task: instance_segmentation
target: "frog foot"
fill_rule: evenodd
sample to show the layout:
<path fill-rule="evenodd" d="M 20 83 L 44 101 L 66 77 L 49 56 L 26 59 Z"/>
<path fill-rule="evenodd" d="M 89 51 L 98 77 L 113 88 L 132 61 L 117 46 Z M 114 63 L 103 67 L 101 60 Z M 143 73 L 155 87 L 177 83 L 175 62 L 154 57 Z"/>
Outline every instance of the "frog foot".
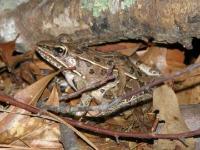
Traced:
<path fill-rule="evenodd" d="M 86 93 L 83 93 L 80 100 L 82 101 L 77 105 L 80 106 L 89 106 L 93 98 L 93 97 Z M 87 114 L 87 112 L 76 112 L 76 114 L 74 115 L 79 116 L 83 116 Z"/>

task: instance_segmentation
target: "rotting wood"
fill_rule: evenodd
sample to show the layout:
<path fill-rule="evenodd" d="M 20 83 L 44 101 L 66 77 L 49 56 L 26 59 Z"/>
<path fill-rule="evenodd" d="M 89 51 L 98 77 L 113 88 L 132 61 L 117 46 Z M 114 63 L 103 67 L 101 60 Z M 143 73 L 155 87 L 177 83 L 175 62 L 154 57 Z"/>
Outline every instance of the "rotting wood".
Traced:
<path fill-rule="evenodd" d="M 200 38 L 200 32 L 199 28 L 200 22 L 200 5 L 199 0 L 178 0 L 174 1 L 166 0 L 109 0 L 73 0 L 41 1 L 30 1 L 21 5 L 14 11 L 0 15 L 0 26 L 1 30 L 0 35 L 2 38 L 6 33 L 3 28 L 3 25 L 9 24 L 9 20 L 12 22 L 16 33 L 21 33 L 21 40 L 24 45 L 32 45 L 39 40 L 48 39 L 63 33 L 71 34 L 74 39 L 79 41 L 83 41 L 88 44 L 110 42 L 129 39 L 140 39 L 145 40 L 154 39 L 154 42 L 163 43 L 174 43 L 179 42 L 188 48 L 191 48 L 191 41 L 193 37 Z"/>

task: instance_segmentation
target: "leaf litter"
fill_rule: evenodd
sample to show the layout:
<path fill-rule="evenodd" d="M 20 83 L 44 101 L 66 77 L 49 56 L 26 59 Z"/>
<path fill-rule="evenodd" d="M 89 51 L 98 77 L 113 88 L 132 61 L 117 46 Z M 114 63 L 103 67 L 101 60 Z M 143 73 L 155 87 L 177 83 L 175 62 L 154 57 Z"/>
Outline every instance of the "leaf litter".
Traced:
<path fill-rule="evenodd" d="M 96 124 L 100 127 L 110 130 L 115 130 L 125 132 L 129 132 L 136 131 L 150 134 L 155 118 L 150 120 L 148 114 L 154 114 L 152 108 L 159 110 L 159 119 L 165 122 L 164 126 L 159 127 L 159 133 L 179 133 L 189 131 L 180 112 L 179 105 L 183 103 L 189 105 L 196 94 L 197 99 L 195 103 L 199 103 L 198 96 L 200 90 L 198 89 L 199 79 L 199 69 L 197 69 L 176 79 L 172 80 L 172 84 L 167 82 L 164 86 L 158 87 L 154 90 L 153 99 L 153 108 L 151 102 L 141 105 L 135 106 L 116 115 L 105 119 L 98 118 L 94 120 L 87 120 L 87 118 L 80 118 L 83 122 L 87 122 L 90 124 Z M 0 44 L 1 54 L 1 58 L 11 73 L 3 71 L 0 76 L 0 84 L 1 90 L 4 94 L 13 96 L 16 99 L 30 105 L 36 106 L 39 100 L 39 99 L 49 97 L 46 103 L 57 106 L 59 105 L 59 94 L 61 93 L 59 85 L 56 85 L 55 80 L 52 80 L 56 75 L 62 78 L 57 72 L 49 75 L 48 74 L 53 72 L 54 69 L 43 61 L 38 59 L 31 51 L 24 54 L 13 56 L 15 45 L 17 38 L 9 42 Z M 19 146 L 33 148 L 45 148 L 62 149 L 63 145 L 60 142 L 60 132 L 58 123 L 46 119 L 41 116 L 32 116 L 28 112 L 16 107 L 3 104 L 2 114 L 0 116 L 0 142 L 12 146 Z M 142 43 L 117 43 L 104 46 L 96 47 L 97 50 L 106 52 L 107 51 L 118 51 L 124 55 L 129 56 L 136 52 L 143 62 L 159 69 L 164 74 L 169 74 L 172 72 L 180 70 L 186 67 L 183 61 L 185 59 L 182 51 L 178 49 L 167 49 L 169 48 L 154 45 L 149 46 Z M 102 149 L 154 149 L 152 148 L 163 149 L 170 145 L 169 144 L 176 148 L 180 147 L 185 148 L 184 146 L 189 145 L 188 149 L 194 146 L 194 139 L 166 140 L 162 140 L 160 139 L 151 144 L 151 141 L 147 142 L 140 140 L 119 140 L 119 146 L 116 142 L 118 140 L 108 137 L 102 137 L 86 131 L 79 131 L 67 123 L 58 116 L 52 114 L 51 117 L 69 127 L 91 145 L 92 147 Z M 77 138 L 78 145 L 83 149 L 87 149 L 88 147 L 84 142 Z M 69 105 L 73 104 L 73 99 L 66 104 Z M 187 86 L 191 88 L 188 90 L 195 90 L 192 92 L 187 90 Z M 73 89 L 67 91 L 73 92 Z M 10 75 L 12 74 L 16 74 L 16 76 Z M 45 91 L 49 91 L 45 95 Z M 19 66 L 15 67 L 17 63 Z"/>

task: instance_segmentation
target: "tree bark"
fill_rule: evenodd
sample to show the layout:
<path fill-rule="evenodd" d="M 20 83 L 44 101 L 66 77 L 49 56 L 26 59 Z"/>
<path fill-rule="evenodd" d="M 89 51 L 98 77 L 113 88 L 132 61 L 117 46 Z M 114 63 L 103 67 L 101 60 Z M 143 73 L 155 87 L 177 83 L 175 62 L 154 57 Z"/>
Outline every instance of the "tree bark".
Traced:
<path fill-rule="evenodd" d="M 192 44 L 191 42 L 193 38 L 200 38 L 200 0 L 122 0 L 47 0 L 37 0 L 33 1 L 30 1 L 21 5 L 12 11 L 6 12 L 0 15 L 0 37 L 5 37 L 11 32 L 5 32 L 6 28 L 2 29 L 12 21 L 15 30 L 11 33 L 19 33 L 21 34 L 19 42 L 25 45 L 31 46 L 40 40 L 49 39 L 60 34 L 65 33 L 70 34 L 73 39 L 77 41 L 84 42 L 88 44 L 96 44 L 108 42 L 113 42 L 121 40 L 134 39 L 140 39 L 146 41 L 150 39 L 157 43 L 174 43 L 178 42 L 187 48 L 192 48 Z"/>

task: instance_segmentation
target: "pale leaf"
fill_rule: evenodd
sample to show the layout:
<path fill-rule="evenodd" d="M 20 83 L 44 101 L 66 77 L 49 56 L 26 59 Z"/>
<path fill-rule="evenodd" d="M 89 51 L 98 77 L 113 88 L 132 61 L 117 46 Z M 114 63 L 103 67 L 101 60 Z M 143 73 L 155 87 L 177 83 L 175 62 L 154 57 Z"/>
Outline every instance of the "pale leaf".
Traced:
<path fill-rule="evenodd" d="M 189 130 L 184 121 L 181 115 L 178 102 L 176 95 L 172 89 L 168 86 L 167 85 L 163 85 L 163 86 L 156 88 L 153 93 L 153 104 L 154 110 L 159 110 L 159 119 L 165 121 L 164 125 L 161 128 L 159 132 L 159 133 L 164 134 L 168 134 L 184 132 L 189 131 Z M 160 149 L 158 150 L 167 149 L 175 149 L 176 146 L 178 146 L 182 148 L 183 149 L 194 149 L 195 145 L 195 143 L 194 139 L 190 138 L 189 139 L 185 139 L 185 143 L 189 146 L 187 147 L 185 147 L 180 141 L 174 140 L 165 140 L 159 139 L 154 145 L 154 149 Z"/>
<path fill-rule="evenodd" d="M 54 86 L 50 95 L 46 103 L 48 105 L 59 106 L 59 98 L 57 88 L 58 87 Z"/>

